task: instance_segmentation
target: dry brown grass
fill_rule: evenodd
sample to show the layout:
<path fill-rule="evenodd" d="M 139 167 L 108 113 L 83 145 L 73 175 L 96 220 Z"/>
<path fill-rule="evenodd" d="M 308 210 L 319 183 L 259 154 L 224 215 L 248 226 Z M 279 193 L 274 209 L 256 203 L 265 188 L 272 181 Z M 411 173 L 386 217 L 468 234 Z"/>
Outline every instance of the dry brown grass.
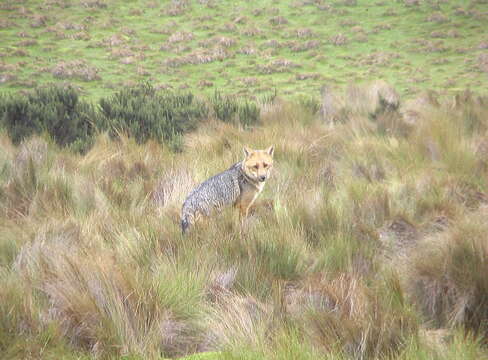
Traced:
<path fill-rule="evenodd" d="M 76 60 L 74 61 L 66 62 L 62 61 L 58 63 L 50 70 L 54 77 L 63 79 L 67 79 L 74 78 L 84 81 L 89 81 L 100 80 L 99 70 L 95 67 L 90 65 L 86 61 L 82 60 Z"/>
<path fill-rule="evenodd" d="M 418 304 L 426 316 L 432 321 L 432 325 L 436 327 L 448 325 L 460 325 L 479 334 L 486 338 L 486 293 L 488 286 L 484 275 L 488 265 L 488 251 L 485 238 L 486 231 L 485 227 L 486 207 L 483 208 L 443 232 L 428 238 L 418 244 L 408 264 L 407 276 L 413 302 Z"/>
<path fill-rule="evenodd" d="M 285 59 L 276 59 L 278 60 L 274 60 L 267 64 L 263 65 L 258 65 L 257 67 L 259 72 L 266 74 L 278 73 L 285 72 L 289 72 L 293 68 L 299 67 L 299 65 L 289 60 Z"/>
<path fill-rule="evenodd" d="M 338 46 L 342 46 L 347 44 L 348 42 L 348 38 L 343 34 L 337 34 L 330 37 L 329 42 L 333 45 Z"/>
<path fill-rule="evenodd" d="M 300 295 L 292 293 L 291 307 L 297 307 L 306 312 L 294 315 L 302 318 L 304 329 L 314 342 L 328 353 L 341 348 L 343 353 L 354 359 L 373 359 L 391 356 L 399 352 L 406 343 L 406 339 L 417 333 L 416 318 L 407 312 L 403 313 L 395 308 L 392 299 L 385 299 L 366 288 L 360 279 L 347 275 L 343 275 L 338 278 L 318 281 L 307 286 Z M 297 302 L 304 302 L 298 306 Z"/>

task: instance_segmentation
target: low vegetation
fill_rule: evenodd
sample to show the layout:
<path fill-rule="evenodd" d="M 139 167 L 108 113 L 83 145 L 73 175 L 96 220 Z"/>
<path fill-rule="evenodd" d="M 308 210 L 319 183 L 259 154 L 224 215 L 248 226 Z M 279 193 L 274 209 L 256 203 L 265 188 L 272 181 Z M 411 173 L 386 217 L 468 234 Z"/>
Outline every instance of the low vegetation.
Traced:
<path fill-rule="evenodd" d="M 169 90 L 158 90 L 148 83 L 142 83 L 137 85 L 125 87 L 108 98 L 101 98 L 96 106 L 81 98 L 78 90 L 66 85 L 49 86 L 36 89 L 23 95 L 4 95 L 0 97 L 0 124 L 4 127 L 15 144 L 32 135 L 46 133 L 59 145 L 83 152 L 87 151 L 93 143 L 95 135 L 104 131 L 113 137 L 124 134 L 134 139 L 138 143 L 144 143 L 151 140 L 168 145 L 174 150 L 180 149 L 182 135 L 193 130 L 210 115 L 224 122 L 229 122 L 246 128 L 258 122 L 260 110 L 257 104 L 250 100 L 241 100 L 233 96 L 224 96 L 219 93 L 210 98 L 198 98 L 190 92 L 180 92 Z M 262 101 L 267 101 L 273 97 L 264 97 Z"/>
<path fill-rule="evenodd" d="M 18 143 L 31 135 L 45 133 L 49 134 L 56 143 L 61 146 L 73 146 L 81 148 L 88 146 L 94 134 L 96 124 L 98 117 L 94 107 L 85 102 L 80 100 L 79 93 L 70 87 L 53 87 L 49 88 L 40 88 L 24 96 L 3 96 L 0 100 L 1 118 L 2 124 L 6 129 L 14 143 Z"/>
<path fill-rule="evenodd" d="M 405 101 L 387 82 L 376 82 L 368 85 L 324 88 L 320 97 L 303 97 L 294 102 L 273 96 L 253 105 L 217 93 L 211 98 L 155 90 L 149 86 L 122 89 L 93 106 L 76 97 L 76 91 L 38 90 L 30 95 L 2 97 L 3 127 L 0 137 L 0 349 L 3 359 L 33 358 L 64 359 L 113 358 L 156 359 L 186 357 L 190 359 L 487 359 L 488 247 L 487 249 L 488 183 L 488 99 L 468 91 L 445 97 L 432 92 Z M 275 168 L 269 183 L 242 228 L 232 209 L 199 224 L 186 237 L 181 236 L 178 213 L 185 196 L 197 183 L 239 161 L 245 144 L 258 148 L 275 145 Z M 53 114 L 63 114 L 77 137 L 59 131 Z M 90 138 L 82 152 L 72 144 L 85 136 Z M 168 9 L 175 14 L 191 11 L 185 6 Z M 86 1 L 86 7 L 98 8 L 106 3 Z M 244 123 L 241 113 L 253 114 Z M 176 151 L 172 136 L 180 137 Z"/>

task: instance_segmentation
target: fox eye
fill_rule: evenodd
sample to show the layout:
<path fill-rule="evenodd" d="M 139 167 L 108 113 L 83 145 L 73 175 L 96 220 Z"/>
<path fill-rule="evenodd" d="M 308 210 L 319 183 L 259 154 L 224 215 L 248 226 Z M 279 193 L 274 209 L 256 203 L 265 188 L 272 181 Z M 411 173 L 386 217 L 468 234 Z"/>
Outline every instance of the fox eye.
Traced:
<path fill-rule="evenodd" d="M 259 167 L 259 165 L 257 164 L 253 166 L 253 168 L 258 169 Z"/>
<path fill-rule="evenodd" d="M 263 167 L 266 168 L 270 165 L 266 163 L 263 163 Z"/>

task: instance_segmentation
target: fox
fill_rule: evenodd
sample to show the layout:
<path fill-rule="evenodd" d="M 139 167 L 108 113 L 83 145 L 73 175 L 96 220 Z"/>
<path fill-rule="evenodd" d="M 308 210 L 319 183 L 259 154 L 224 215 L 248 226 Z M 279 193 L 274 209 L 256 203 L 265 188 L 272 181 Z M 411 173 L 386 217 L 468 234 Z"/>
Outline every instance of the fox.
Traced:
<path fill-rule="evenodd" d="M 245 146 L 243 147 L 244 159 L 234 164 L 226 170 L 206 180 L 191 191 L 182 205 L 181 218 L 181 229 L 183 234 L 186 234 L 191 226 L 203 216 L 208 217 L 217 212 L 221 211 L 226 207 L 231 205 L 239 210 L 239 215 L 242 221 L 247 217 L 250 208 L 258 196 L 262 191 L 273 167 L 274 145 L 262 150 L 255 150 Z"/>

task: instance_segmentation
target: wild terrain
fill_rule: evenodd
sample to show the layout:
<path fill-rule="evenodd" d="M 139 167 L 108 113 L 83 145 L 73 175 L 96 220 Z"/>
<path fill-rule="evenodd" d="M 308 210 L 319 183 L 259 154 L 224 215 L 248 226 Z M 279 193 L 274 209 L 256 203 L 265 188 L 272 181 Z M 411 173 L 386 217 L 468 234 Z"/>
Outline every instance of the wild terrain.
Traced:
<path fill-rule="evenodd" d="M 260 105 L 259 123 L 249 126 L 220 120 L 211 111 L 195 130 L 184 134 L 179 150 L 151 139 L 139 144 L 134 136 L 101 132 L 83 153 L 61 147 L 49 135 L 32 135 L 14 145 L 5 130 L 0 137 L 0 278 L 0 348 L 3 359 L 32 358 L 147 358 L 176 357 L 203 352 L 208 359 L 486 359 L 488 281 L 485 275 L 488 268 L 488 193 L 487 99 L 467 92 L 446 98 L 430 94 L 402 103 L 391 87 L 380 81 L 368 86 L 348 88 L 325 96 L 320 106 L 292 102 L 278 98 Z M 179 212 L 185 196 L 199 182 L 241 160 L 244 143 L 259 148 L 275 145 L 275 169 L 254 210 L 242 228 L 233 209 L 198 224 L 188 236 L 181 236 Z"/>
<path fill-rule="evenodd" d="M 468 360 L 488 359 L 488 125 L 486 1 L 259 1 L 178 1 L 28 0 L 0 3 L 0 321 L 0 359 L 184 359 L 313 360 L 317 359 Z M 180 212 L 183 199 L 198 183 L 242 160 L 244 145 L 254 148 L 275 147 L 275 166 L 263 192 L 242 226 L 233 208 L 200 223 L 186 236 L 181 235 Z"/>

